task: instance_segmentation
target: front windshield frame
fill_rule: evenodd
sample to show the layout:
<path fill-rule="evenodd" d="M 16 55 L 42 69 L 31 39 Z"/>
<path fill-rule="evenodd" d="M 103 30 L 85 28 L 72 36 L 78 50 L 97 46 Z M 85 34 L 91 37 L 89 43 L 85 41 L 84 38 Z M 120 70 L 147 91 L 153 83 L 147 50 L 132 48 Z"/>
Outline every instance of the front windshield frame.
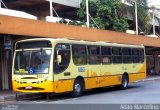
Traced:
<path fill-rule="evenodd" d="M 34 49 L 20 49 L 15 51 L 14 63 L 13 68 L 13 73 L 17 75 L 29 75 L 44 74 L 49 74 L 51 61 L 52 52 L 53 52 L 52 48 L 38 48 Z M 37 52 L 43 52 L 44 51 L 49 51 L 49 53 L 48 57 L 49 57 L 48 61 L 48 65 L 46 66 L 47 70 L 47 72 L 38 72 L 30 73 L 30 71 L 31 70 L 27 69 L 27 67 L 25 68 L 19 68 L 17 69 L 15 68 L 16 64 L 16 57 L 18 53 L 18 52 L 22 52 L 24 55 L 24 52 L 29 52 L 30 53 L 35 52 L 39 53 Z M 33 67 L 31 65 L 31 63 L 28 65 L 28 69 L 29 68 Z M 35 62 L 30 60 L 33 60 L 30 58 L 28 62 L 29 62 Z"/>

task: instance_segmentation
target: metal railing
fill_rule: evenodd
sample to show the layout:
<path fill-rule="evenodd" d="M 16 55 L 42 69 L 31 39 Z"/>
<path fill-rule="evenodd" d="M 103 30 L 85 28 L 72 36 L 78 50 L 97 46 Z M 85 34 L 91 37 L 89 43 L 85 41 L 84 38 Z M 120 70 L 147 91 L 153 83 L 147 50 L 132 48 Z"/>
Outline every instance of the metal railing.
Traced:
<path fill-rule="evenodd" d="M 4 0 L 0 0 L 0 7 L 1 9 L 1 4 L 3 4 L 3 6 L 7 9 L 8 9 L 4 2 L 2 1 Z"/>

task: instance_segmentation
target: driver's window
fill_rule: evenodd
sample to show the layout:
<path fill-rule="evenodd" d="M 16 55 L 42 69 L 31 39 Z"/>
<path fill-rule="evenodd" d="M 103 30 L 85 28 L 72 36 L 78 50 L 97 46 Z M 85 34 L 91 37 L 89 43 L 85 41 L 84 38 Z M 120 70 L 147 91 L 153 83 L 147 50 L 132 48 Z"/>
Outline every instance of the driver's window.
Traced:
<path fill-rule="evenodd" d="M 70 45 L 68 44 L 57 44 L 54 51 L 54 60 L 53 64 L 54 62 L 53 66 L 54 64 L 54 70 L 53 68 L 54 72 L 55 73 L 59 73 L 65 70 L 68 66 L 70 62 Z"/>

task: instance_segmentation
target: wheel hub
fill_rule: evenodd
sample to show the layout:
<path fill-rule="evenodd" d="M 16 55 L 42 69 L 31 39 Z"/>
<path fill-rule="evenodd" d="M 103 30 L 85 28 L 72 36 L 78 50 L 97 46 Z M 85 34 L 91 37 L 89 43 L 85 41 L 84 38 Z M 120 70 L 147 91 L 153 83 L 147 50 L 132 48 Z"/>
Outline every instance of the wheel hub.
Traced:
<path fill-rule="evenodd" d="M 127 85 L 127 81 L 128 80 L 124 79 L 123 84 L 124 87 L 128 86 Z"/>
<path fill-rule="evenodd" d="M 79 83 L 76 83 L 75 86 L 75 91 L 78 93 L 80 93 L 81 89 L 81 87 Z"/>

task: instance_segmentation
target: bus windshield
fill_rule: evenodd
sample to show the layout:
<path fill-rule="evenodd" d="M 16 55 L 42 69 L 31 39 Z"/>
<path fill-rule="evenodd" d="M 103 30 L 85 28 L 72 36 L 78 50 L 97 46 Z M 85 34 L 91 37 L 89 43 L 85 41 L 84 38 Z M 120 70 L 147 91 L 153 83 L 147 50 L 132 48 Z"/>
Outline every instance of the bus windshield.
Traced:
<path fill-rule="evenodd" d="M 42 50 L 29 50 L 17 51 L 15 56 L 14 71 L 15 74 L 33 74 L 48 73 L 49 71 L 49 67 L 51 54 L 51 50 L 46 50 L 40 49 Z"/>

